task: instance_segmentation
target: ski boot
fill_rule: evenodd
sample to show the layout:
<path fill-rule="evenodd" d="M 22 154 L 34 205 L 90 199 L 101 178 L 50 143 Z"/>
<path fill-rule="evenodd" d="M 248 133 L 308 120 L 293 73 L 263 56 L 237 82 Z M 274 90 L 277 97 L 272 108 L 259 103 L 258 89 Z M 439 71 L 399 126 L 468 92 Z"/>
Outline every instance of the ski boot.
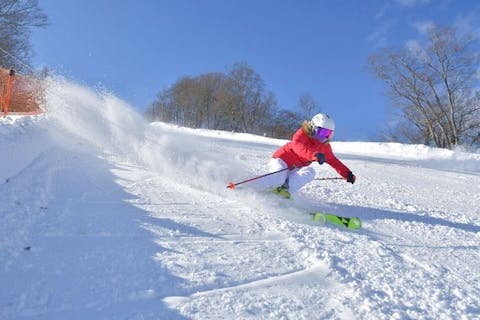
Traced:
<path fill-rule="evenodd" d="M 289 199 L 291 198 L 291 196 L 290 192 L 289 192 L 287 187 L 283 186 L 275 188 L 272 191 L 273 193 L 278 195 L 284 198 Z"/>

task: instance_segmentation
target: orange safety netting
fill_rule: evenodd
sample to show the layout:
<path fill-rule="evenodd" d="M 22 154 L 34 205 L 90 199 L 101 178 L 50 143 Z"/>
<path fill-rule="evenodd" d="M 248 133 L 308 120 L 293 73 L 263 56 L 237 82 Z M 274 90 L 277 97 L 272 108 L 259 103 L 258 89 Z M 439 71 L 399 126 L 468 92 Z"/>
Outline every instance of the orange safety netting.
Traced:
<path fill-rule="evenodd" d="M 40 80 L 28 76 L 24 76 L 3 68 L 0 68 L 0 109 L 1 115 L 14 114 L 30 115 L 42 113 L 44 111 L 40 108 L 42 97 L 42 89 Z"/>

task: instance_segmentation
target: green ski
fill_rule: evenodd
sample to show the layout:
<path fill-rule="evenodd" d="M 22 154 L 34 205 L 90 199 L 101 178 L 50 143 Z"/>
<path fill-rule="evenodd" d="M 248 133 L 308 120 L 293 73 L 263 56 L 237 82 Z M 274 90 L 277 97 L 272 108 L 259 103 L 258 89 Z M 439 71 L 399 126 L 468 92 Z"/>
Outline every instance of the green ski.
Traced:
<path fill-rule="evenodd" d="M 335 225 L 353 230 L 360 229 L 361 227 L 361 221 L 359 218 L 355 217 L 348 218 L 339 216 L 333 214 L 320 212 L 314 212 L 309 214 L 312 216 L 314 222 L 319 222 L 323 223 L 328 222 Z"/>

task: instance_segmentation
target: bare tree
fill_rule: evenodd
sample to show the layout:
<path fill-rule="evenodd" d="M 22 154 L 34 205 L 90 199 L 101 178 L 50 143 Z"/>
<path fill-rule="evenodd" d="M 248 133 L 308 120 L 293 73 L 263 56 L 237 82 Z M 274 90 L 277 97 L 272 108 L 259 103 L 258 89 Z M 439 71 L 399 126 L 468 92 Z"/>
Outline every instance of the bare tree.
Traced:
<path fill-rule="evenodd" d="M 424 46 L 415 41 L 402 50 L 396 50 L 389 49 L 379 54 L 370 56 L 370 65 L 375 75 L 386 82 L 389 89 L 388 93 L 394 103 L 400 110 L 400 114 L 404 121 L 400 121 L 399 129 L 410 142 L 417 143 L 420 134 L 423 138 L 423 143 L 437 147 L 448 148 L 463 144 L 470 145 L 476 145 L 480 143 L 478 135 L 480 128 L 480 109 L 477 72 L 479 65 L 479 54 L 473 49 L 474 38 L 466 35 L 459 35 L 457 31 L 451 28 L 433 27 L 428 34 L 428 40 Z M 405 131 L 408 127 L 409 136 Z M 411 125 L 406 125 L 405 121 Z"/>
<path fill-rule="evenodd" d="M 9 68 L 14 68 L 23 71 L 29 67 L 29 62 L 32 50 L 30 43 L 30 36 L 31 28 L 36 27 L 43 27 L 47 25 L 48 21 L 47 16 L 43 13 L 38 4 L 38 0 L 0 0 L 0 65 Z"/>
<path fill-rule="evenodd" d="M 201 126 L 207 128 L 217 129 L 222 122 L 227 118 L 228 113 L 223 106 L 222 101 L 223 93 L 224 95 L 223 89 L 227 80 L 225 75 L 221 73 L 210 73 L 197 77 L 198 112 L 202 122 Z"/>
<path fill-rule="evenodd" d="M 233 122 L 235 125 L 235 131 L 259 133 L 259 125 L 266 116 L 270 114 L 270 110 L 276 102 L 272 94 L 265 94 L 264 89 L 265 85 L 262 79 L 251 67 L 244 63 L 236 63 L 233 68 L 229 73 L 231 94 L 233 101 L 231 108 L 233 116 Z"/>
<path fill-rule="evenodd" d="M 215 92 L 214 104 L 213 115 L 213 129 L 226 130 L 235 130 L 235 100 L 231 93 L 231 81 L 227 75 L 221 74 L 223 75 L 216 80 L 218 81 Z"/>
<path fill-rule="evenodd" d="M 273 111 L 271 120 L 266 126 L 266 131 L 268 135 L 274 137 L 279 138 L 290 139 L 295 132 L 301 124 L 303 119 L 300 113 L 287 110 L 279 109 Z"/>
<path fill-rule="evenodd" d="M 171 93 L 169 89 L 167 89 L 162 91 L 157 95 L 157 99 L 146 109 L 145 115 L 149 121 L 160 121 L 164 122 L 177 123 L 177 111 L 173 108 L 173 104 L 171 100 Z"/>
<path fill-rule="evenodd" d="M 317 101 L 308 93 L 305 93 L 300 96 L 297 105 L 300 114 L 303 119 L 309 119 L 321 111 L 321 109 Z"/>

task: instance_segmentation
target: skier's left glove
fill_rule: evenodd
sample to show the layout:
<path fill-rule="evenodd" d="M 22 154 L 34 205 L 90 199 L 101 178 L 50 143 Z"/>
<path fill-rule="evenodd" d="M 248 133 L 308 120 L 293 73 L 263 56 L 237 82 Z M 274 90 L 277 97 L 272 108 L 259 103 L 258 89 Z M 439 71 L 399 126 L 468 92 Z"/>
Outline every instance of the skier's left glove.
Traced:
<path fill-rule="evenodd" d="M 325 155 L 322 153 L 316 153 L 315 156 L 316 159 L 321 166 L 325 161 Z"/>
<path fill-rule="evenodd" d="M 346 179 L 346 181 L 352 184 L 355 182 L 356 178 L 354 174 L 350 171 L 347 176 Z"/>

